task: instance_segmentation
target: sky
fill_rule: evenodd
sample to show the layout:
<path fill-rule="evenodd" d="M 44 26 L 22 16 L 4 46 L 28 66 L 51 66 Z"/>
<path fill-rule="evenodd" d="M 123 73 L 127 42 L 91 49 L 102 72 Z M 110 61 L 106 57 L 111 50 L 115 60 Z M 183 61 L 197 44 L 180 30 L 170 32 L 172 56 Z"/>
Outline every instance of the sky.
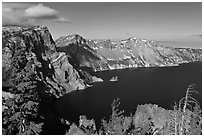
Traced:
<path fill-rule="evenodd" d="M 30 26 L 40 24 L 47 26 L 51 33 L 54 39 L 71 34 L 79 34 L 87 39 L 125 39 L 133 36 L 141 38 L 156 39 L 174 38 L 188 36 L 202 35 L 202 3 L 198 2 L 192 3 L 188 2 L 177 3 L 179 2 L 166 3 L 168 2 L 160 3 L 156 2 L 152 3 L 148 2 L 142 3 L 136 2 L 128 3 L 124 2 L 110 3 L 100 2 L 94 3 L 86 2 L 88 3 L 79 2 L 75 3 L 65 2 L 57 2 L 51 3 L 48 2 L 44 3 L 2 3 L 2 25 L 13 25 Z"/>

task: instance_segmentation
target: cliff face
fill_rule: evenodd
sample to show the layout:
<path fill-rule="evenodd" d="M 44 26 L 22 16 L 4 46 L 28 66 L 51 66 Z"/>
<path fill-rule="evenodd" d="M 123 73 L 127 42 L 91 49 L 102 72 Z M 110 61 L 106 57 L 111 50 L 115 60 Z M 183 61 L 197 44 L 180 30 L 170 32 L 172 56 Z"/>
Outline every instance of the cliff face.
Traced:
<path fill-rule="evenodd" d="M 48 91 L 52 94 L 58 97 L 73 90 L 86 88 L 85 87 L 84 81 L 80 78 L 79 74 L 72 66 L 69 62 L 68 57 L 63 53 L 57 52 L 55 47 L 55 43 L 52 38 L 52 37 L 46 26 L 35 26 L 30 28 L 22 27 L 2 27 L 2 57 L 3 83 L 3 87 L 10 86 L 14 85 L 9 85 L 14 73 L 17 73 L 24 69 L 28 64 L 29 61 L 30 65 L 34 68 L 34 71 L 37 76 L 39 81 L 43 81 L 46 85 L 49 90 Z"/>
<path fill-rule="evenodd" d="M 69 61 L 65 53 L 59 52 L 55 53 L 52 56 L 51 64 L 53 65 L 55 72 L 55 77 L 58 82 L 67 90 L 65 91 L 70 91 L 78 89 L 84 89 L 85 87 L 84 82 L 80 77 L 78 73 L 69 62 Z"/>
<path fill-rule="evenodd" d="M 70 36 L 60 38 L 56 40 L 57 51 L 67 52 L 65 53 L 71 57 L 72 59 L 78 59 L 74 61 L 77 62 L 79 67 L 91 67 L 94 71 L 98 71 L 110 69 L 119 69 L 137 67 L 153 67 L 174 66 L 183 63 L 185 63 L 197 61 L 201 61 L 201 49 L 179 48 L 174 48 L 157 45 L 156 42 L 143 39 L 138 39 L 133 37 L 128 39 L 119 41 L 103 40 L 86 40 L 78 35 L 68 35 Z"/>

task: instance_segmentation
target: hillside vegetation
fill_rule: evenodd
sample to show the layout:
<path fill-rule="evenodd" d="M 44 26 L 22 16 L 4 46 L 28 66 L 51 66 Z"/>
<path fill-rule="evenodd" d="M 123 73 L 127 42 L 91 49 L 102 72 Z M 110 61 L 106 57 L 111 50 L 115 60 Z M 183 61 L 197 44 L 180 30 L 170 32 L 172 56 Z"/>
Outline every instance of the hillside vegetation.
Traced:
<path fill-rule="evenodd" d="M 130 134 L 137 135 L 202 135 L 202 111 L 197 101 L 192 97 L 192 93 L 196 92 L 191 84 L 187 89 L 185 97 L 181 99 L 179 103 L 175 105 L 173 110 L 167 110 L 158 106 L 159 105 L 151 104 L 138 105 L 136 111 L 134 115 L 126 116 L 122 115 L 124 111 L 119 111 L 119 103 L 120 105 L 119 99 L 115 99 L 111 105 L 112 110 L 112 114 L 108 120 L 102 119 L 100 129 L 96 129 L 96 126 L 93 119 L 89 120 L 84 116 L 80 116 L 79 121 L 79 126 L 76 126 L 76 124 L 68 124 L 69 130 L 67 130 L 66 134 L 74 134 L 78 135 L 83 134 L 115 135 L 132 135 Z"/>

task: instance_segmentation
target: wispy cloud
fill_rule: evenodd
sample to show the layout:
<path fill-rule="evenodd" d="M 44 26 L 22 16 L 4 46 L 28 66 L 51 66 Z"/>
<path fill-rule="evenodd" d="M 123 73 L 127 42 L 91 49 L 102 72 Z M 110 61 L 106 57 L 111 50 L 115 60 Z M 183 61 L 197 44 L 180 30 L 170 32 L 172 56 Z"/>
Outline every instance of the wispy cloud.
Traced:
<path fill-rule="evenodd" d="M 56 22 L 66 23 L 70 23 L 70 20 L 66 18 L 62 17 L 60 17 L 56 19 Z"/>
<path fill-rule="evenodd" d="M 2 6 L 2 25 L 22 25 L 24 26 L 33 25 L 33 20 L 30 20 L 24 17 L 24 10 L 30 6 L 32 6 L 31 4 L 15 3 L 3 3 Z"/>
<path fill-rule="evenodd" d="M 37 23 L 35 22 L 47 21 L 51 21 L 61 23 L 69 23 L 70 21 L 70 20 L 60 15 L 60 12 L 54 9 L 49 7 L 42 4 L 34 5 L 34 4 L 16 3 L 3 3 L 2 6 L 2 24 L 5 25 L 22 25 L 26 26 L 29 25 L 33 25 Z"/>

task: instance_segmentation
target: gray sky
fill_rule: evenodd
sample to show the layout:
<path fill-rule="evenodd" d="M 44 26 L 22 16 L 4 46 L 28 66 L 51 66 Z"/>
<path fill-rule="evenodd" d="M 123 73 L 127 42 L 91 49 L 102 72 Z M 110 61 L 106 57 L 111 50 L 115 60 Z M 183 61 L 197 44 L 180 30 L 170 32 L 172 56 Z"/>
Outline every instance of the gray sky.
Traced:
<path fill-rule="evenodd" d="M 133 36 L 143 38 L 153 39 L 172 38 L 202 34 L 202 3 L 176 3 L 157 3 L 159 2 L 152 3 L 148 2 L 144 3 L 133 2 L 133 3 L 68 3 L 64 3 L 58 2 L 60 3 L 2 3 L 2 19 L 3 25 L 29 25 L 42 24 L 48 26 L 48 27 L 52 34 L 54 39 L 55 39 L 61 36 L 70 34 L 77 33 L 81 35 L 85 38 L 94 39 L 102 39 L 106 38 L 115 39 L 124 39 Z"/>

